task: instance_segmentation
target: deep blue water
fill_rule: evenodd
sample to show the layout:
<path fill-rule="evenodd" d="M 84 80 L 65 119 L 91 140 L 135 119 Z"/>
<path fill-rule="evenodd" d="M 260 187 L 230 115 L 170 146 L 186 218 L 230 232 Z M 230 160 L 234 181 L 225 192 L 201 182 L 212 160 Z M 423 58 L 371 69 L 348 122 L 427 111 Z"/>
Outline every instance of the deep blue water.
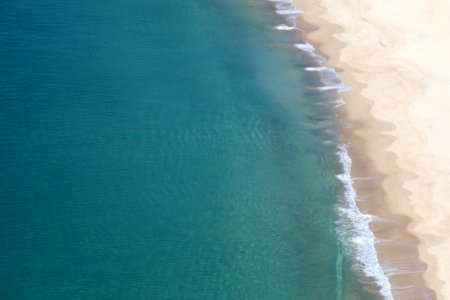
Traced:
<path fill-rule="evenodd" d="M 317 127 L 317 121 L 333 121 L 332 108 L 322 104 L 326 97 L 310 89 L 318 80 L 303 70 L 305 64 L 291 46 L 297 36 L 270 29 L 282 20 L 265 1 L 211 0 L 174 1 L 134 0 L 85 1 L 14 0 L 0 2 L 0 267 L 0 299 L 7 299 L 311 299 L 369 299 L 349 267 L 350 263 L 336 237 L 334 207 L 339 187 L 336 178 L 336 163 L 323 141 L 337 142 L 337 134 Z"/>

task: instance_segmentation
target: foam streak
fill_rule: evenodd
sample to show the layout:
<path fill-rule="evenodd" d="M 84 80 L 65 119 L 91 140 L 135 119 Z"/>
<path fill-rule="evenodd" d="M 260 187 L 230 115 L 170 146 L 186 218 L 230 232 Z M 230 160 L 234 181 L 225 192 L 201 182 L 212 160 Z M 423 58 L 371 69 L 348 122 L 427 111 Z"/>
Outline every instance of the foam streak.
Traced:
<path fill-rule="evenodd" d="M 369 224 L 372 220 L 372 216 L 361 212 L 356 204 L 357 198 L 356 192 L 353 186 L 353 179 L 351 175 L 351 159 L 345 145 L 337 145 L 336 154 L 342 167 L 343 172 L 335 176 L 342 183 L 343 193 L 339 196 L 336 210 L 339 218 L 337 222 L 337 234 L 341 241 L 352 255 L 353 261 L 353 268 L 358 272 L 363 272 L 365 277 L 372 278 L 374 283 L 382 296 L 386 300 L 393 300 L 391 285 L 379 261 L 375 247 L 376 239 L 373 233 L 369 228 Z M 323 66 L 325 58 L 315 53 L 315 47 L 308 43 L 298 43 L 293 46 L 308 55 L 311 56 L 316 65 L 304 69 L 311 72 L 318 72 L 323 86 L 316 88 L 321 91 L 334 91 L 341 92 L 350 90 L 351 88 L 343 84 L 335 69 Z M 275 3 L 276 12 L 289 18 L 295 17 L 302 13 L 293 6 L 292 0 L 268 0 Z M 344 103 L 342 99 L 338 99 L 341 106 Z"/>

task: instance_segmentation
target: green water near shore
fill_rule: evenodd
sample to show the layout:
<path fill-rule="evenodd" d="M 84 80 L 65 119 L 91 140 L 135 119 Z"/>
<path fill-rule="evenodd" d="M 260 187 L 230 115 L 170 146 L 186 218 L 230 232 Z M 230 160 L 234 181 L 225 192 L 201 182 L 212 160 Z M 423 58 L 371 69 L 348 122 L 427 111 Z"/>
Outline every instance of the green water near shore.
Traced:
<path fill-rule="evenodd" d="M 317 81 L 303 70 L 305 65 L 291 46 L 297 37 L 270 29 L 281 20 L 269 5 L 232 0 L 225 3 L 220 1 L 41 1 L 20 0 L 0 3 L 0 56 L 0 152 L 0 227 L 1 299 L 363 299 L 370 299 L 352 273 L 336 236 L 334 207 L 337 194 L 336 163 L 325 143 L 337 143 L 337 134 L 315 126 L 318 120 L 333 119 L 332 108 L 317 103 L 325 101 L 323 95 L 310 89 Z"/>

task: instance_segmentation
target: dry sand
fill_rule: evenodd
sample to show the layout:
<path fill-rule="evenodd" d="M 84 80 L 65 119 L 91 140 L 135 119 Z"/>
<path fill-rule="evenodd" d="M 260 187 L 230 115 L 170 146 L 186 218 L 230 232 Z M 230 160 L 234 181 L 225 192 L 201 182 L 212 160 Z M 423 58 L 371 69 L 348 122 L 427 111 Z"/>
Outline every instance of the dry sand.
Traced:
<path fill-rule="evenodd" d="M 380 244 L 377 248 L 382 262 L 403 260 L 401 268 L 420 270 L 420 264 L 415 254 L 418 248 L 419 258 L 428 265 L 424 272 L 415 274 L 389 274 L 395 299 L 425 299 L 424 290 L 417 289 L 423 282 L 436 293 L 436 299 L 450 299 L 450 1 L 440 0 L 296 0 L 295 6 L 305 11 L 301 19 L 317 28 L 308 30 L 306 39 L 328 58 L 326 65 L 336 68 L 344 83 L 353 87 L 353 91 L 342 94 L 346 103 L 339 112 L 354 128 L 346 135 L 354 146 L 349 152 L 356 163 L 352 172 L 371 176 L 370 184 L 356 184 L 359 195 L 372 189 L 371 195 L 377 197 L 372 204 L 363 201 L 359 204 L 365 210 L 390 220 L 399 226 L 387 226 L 381 223 L 371 226 L 378 237 L 398 241 L 400 246 L 393 250 Z M 411 268 L 404 265 L 407 261 Z"/>

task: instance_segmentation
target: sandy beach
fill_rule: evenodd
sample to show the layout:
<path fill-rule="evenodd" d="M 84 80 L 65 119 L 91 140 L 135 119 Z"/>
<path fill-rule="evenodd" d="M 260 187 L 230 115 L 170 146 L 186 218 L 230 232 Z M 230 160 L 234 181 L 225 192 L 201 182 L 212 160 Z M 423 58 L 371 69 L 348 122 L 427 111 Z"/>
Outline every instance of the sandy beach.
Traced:
<path fill-rule="evenodd" d="M 395 299 L 450 299 L 450 191 L 450 100 L 450 38 L 450 2 L 442 0 L 377 1 L 355 0 L 334 1 L 330 0 L 301 0 L 294 4 L 304 12 L 297 25 L 306 31 L 305 39 L 312 44 L 328 59 L 325 64 L 336 69 L 344 83 L 352 87 L 352 91 L 342 94 L 346 104 L 337 112 L 352 128 L 343 132 L 344 140 L 350 144 L 349 150 L 354 164 L 351 175 L 369 179 L 354 182 L 361 200 L 359 204 L 362 210 L 378 217 L 371 227 L 380 241 L 376 245 L 381 263 L 392 285 L 392 292 Z"/>

